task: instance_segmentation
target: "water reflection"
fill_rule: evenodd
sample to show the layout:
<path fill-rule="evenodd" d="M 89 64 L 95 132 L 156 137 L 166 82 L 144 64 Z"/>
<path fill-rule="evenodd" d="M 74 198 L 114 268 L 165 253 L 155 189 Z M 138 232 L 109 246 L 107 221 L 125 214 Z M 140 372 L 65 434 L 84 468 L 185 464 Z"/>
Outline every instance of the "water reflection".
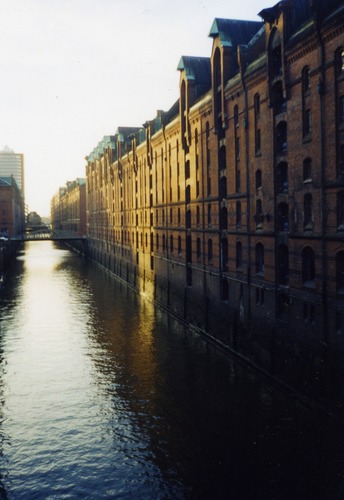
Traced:
<path fill-rule="evenodd" d="M 331 421 L 317 416 L 297 402 L 289 399 L 248 369 L 230 360 L 125 287 L 97 268 L 65 250 L 43 242 L 28 244 L 8 280 L 0 305 L 0 374 L 2 474 L 1 480 L 11 498 L 229 498 L 234 499 L 343 498 L 343 438 L 341 428 Z"/>

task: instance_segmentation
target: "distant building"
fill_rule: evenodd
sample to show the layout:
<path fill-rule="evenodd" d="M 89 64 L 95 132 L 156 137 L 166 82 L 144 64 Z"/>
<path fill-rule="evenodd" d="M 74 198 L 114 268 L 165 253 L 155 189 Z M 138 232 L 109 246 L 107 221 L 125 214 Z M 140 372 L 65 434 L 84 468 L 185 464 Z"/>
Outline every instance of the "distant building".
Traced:
<path fill-rule="evenodd" d="M 0 177 L 0 231 L 1 235 L 13 237 L 21 235 L 24 229 L 25 224 L 24 211 L 23 197 L 13 176 L 11 177 Z"/>
<path fill-rule="evenodd" d="M 0 153 L 0 177 L 9 177 L 13 176 L 24 198 L 24 155 L 21 153 L 16 153 L 11 149 L 6 145 Z"/>
<path fill-rule="evenodd" d="M 72 232 L 79 236 L 86 235 L 86 183 L 84 178 L 78 178 L 73 181 L 68 181 L 64 187 L 60 187 L 58 192 L 54 196 L 51 201 L 51 219 L 52 229 L 56 230 Z"/>

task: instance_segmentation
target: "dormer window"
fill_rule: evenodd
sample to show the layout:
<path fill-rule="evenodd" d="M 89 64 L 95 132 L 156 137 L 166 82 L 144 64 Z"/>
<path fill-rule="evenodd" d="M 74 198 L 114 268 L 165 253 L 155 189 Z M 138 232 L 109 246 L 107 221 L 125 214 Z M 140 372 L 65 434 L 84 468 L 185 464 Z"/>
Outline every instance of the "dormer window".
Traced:
<path fill-rule="evenodd" d="M 281 41 L 280 34 L 276 28 L 272 33 L 270 38 L 269 57 L 269 69 L 270 79 L 282 75 L 282 58 Z"/>

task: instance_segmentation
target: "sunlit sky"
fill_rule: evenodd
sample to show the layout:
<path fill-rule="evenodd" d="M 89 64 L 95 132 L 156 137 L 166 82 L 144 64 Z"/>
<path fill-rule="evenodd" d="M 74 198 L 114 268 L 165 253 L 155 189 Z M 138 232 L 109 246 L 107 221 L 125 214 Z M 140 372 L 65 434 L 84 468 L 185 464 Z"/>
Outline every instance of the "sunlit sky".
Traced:
<path fill-rule="evenodd" d="M 248 0 L 0 0 L 1 25 L 0 30 L 0 56 L 1 64 L 0 87 L 0 149 L 7 145 L 16 152 L 25 155 L 25 193 L 29 211 L 36 211 L 42 216 L 49 215 L 51 198 L 66 181 L 85 176 L 85 158 L 105 135 L 114 134 L 118 126 L 140 126 L 147 120 L 154 118 L 158 109 L 168 110 L 178 98 L 179 73 L 176 69 L 181 56 L 211 56 L 212 39 L 208 36 L 214 17 L 262 21 L 258 14 L 264 8 L 273 6 L 277 1 Z"/>

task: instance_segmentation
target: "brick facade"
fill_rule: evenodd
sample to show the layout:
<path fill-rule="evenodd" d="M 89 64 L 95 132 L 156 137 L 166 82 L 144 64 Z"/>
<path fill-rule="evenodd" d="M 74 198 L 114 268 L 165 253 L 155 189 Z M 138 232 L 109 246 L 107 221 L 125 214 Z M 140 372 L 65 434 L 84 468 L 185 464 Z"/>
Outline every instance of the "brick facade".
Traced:
<path fill-rule="evenodd" d="M 122 279 L 195 327 L 214 341 L 244 356 L 263 369 L 312 396 L 338 401 L 344 398 L 343 387 L 335 382 L 343 377 L 344 330 L 344 7 L 341 1 L 286 0 L 260 12 L 262 23 L 215 19 L 210 30 L 213 46 L 210 58 L 181 57 L 178 67 L 180 74 L 180 98 L 168 112 L 160 112 L 142 127 L 119 127 L 113 136 L 105 137 L 87 158 L 87 221 L 91 256 Z"/>

